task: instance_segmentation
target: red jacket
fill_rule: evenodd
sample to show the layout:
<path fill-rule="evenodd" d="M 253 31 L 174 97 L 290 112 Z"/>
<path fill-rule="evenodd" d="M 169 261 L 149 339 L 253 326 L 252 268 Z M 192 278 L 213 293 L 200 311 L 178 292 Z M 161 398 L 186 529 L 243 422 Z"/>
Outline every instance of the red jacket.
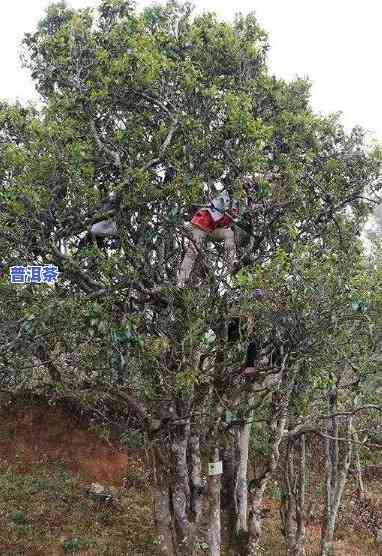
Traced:
<path fill-rule="evenodd" d="M 218 228 L 227 228 L 231 227 L 233 220 L 229 215 L 223 214 L 220 220 L 214 221 L 210 213 L 207 209 L 199 209 L 191 220 L 192 225 L 196 226 L 206 232 L 212 232 Z"/>
<path fill-rule="evenodd" d="M 212 232 L 218 228 L 230 228 L 233 222 L 234 217 L 239 215 L 240 210 L 238 201 L 232 199 L 227 190 L 223 190 L 220 194 L 211 201 L 210 207 L 199 209 L 194 216 L 191 221 L 192 224 L 206 232 Z"/>

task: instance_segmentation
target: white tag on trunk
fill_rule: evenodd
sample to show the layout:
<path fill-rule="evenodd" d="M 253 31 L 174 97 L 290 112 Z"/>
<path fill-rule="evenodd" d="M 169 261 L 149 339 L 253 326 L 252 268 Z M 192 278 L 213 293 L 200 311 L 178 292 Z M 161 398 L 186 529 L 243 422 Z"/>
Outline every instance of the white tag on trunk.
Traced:
<path fill-rule="evenodd" d="M 218 475 L 223 473 L 223 465 L 222 461 L 217 461 L 219 462 L 210 463 L 208 464 L 209 472 L 209 476 L 211 476 Z"/>

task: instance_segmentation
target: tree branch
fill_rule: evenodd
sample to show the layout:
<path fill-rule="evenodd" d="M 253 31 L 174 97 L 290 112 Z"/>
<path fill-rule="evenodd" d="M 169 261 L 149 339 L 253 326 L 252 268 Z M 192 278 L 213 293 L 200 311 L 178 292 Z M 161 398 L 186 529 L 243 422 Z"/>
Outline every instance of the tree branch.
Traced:
<path fill-rule="evenodd" d="M 51 378 L 55 382 L 61 382 L 62 380 L 61 374 L 53 362 L 50 358 L 46 350 L 42 344 L 39 344 L 36 349 L 36 354 L 39 359 L 43 365 L 47 368 Z"/>
<path fill-rule="evenodd" d="M 101 140 L 97 131 L 95 124 L 94 119 L 90 119 L 90 128 L 94 137 L 96 142 L 99 149 L 107 154 L 113 161 L 115 166 L 119 169 L 121 168 L 121 161 L 120 154 L 116 151 L 111 149 L 104 144 Z"/>

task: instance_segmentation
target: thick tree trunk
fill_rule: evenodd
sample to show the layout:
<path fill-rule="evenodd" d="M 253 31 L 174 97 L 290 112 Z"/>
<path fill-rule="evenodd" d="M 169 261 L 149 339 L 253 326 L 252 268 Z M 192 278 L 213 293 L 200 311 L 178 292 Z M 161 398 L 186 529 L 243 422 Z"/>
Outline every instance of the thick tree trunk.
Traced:
<path fill-rule="evenodd" d="M 177 547 L 179 554 L 186 556 L 193 554 L 195 542 L 195 527 L 189 518 L 190 504 L 191 498 L 190 494 L 189 477 L 187 461 L 187 450 L 189 435 L 189 428 L 186 426 L 179 426 L 175 432 L 171 443 L 173 480 L 172 481 L 172 503 L 176 535 L 177 535 Z"/>
<path fill-rule="evenodd" d="M 237 440 L 238 448 L 238 456 L 239 458 L 237 470 L 236 489 L 235 495 L 237 511 L 237 515 L 235 531 L 237 535 L 242 531 L 248 531 L 247 520 L 248 492 L 247 472 L 248 474 L 248 465 L 249 445 L 252 421 L 251 422 L 252 413 L 248 416 L 247 420 L 240 428 L 237 432 L 238 436 Z"/>
<path fill-rule="evenodd" d="M 288 442 L 283 472 L 282 486 L 283 494 L 280 512 L 283 525 L 283 531 L 286 542 L 286 552 L 287 556 L 305 556 L 305 500 L 306 478 L 305 470 L 306 460 L 305 435 L 303 435 L 297 440 L 293 439 Z M 295 465 L 295 459 L 297 459 L 297 465 Z"/>
<path fill-rule="evenodd" d="M 191 556 L 195 553 L 196 525 L 190 518 L 190 498 L 189 471 L 187 463 L 187 448 L 189 437 L 189 425 L 182 425 L 173 430 L 167 431 L 167 443 L 153 449 L 154 501 L 154 508 L 155 520 L 158 532 L 160 553 L 167 556 Z"/>
<path fill-rule="evenodd" d="M 262 516 L 261 507 L 265 490 L 268 482 L 276 468 L 280 455 L 279 451 L 281 442 L 284 434 L 287 418 L 284 416 L 277 421 L 277 416 L 272 426 L 274 434 L 274 439 L 272 447 L 272 452 L 266 470 L 261 477 L 255 480 L 254 485 L 249 491 L 250 507 L 249 517 L 248 538 L 246 550 L 246 556 L 252 556 L 256 555 L 261 534 L 262 524 Z"/>
<path fill-rule="evenodd" d="M 282 525 L 282 529 L 286 544 L 286 552 L 287 556 L 291 555 L 295 544 L 296 532 L 296 496 L 295 483 L 296 481 L 294 463 L 294 443 L 293 439 L 288 441 L 285 452 L 285 457 L 282 468 L 281 488 L 282 496 L 280 508 L 280 513 Z"/>
<path fill-rule="evenodd" d="M 234 545 L 235 530 L 237 515 L 237 509 L 235 493 L 236 487 L 237 468 L 238 464 L 237 459 L 237 431 L 230 431 L 226 447 L 225 447 L 222 455 L 223 463 L 223 470 L 221 499 L 222 507 L 224 507 L 227 518 L 228 527 L 230 538 L 230 544 Z"/>
<path fill-rule="evenodd" d="M 200 440 L 199 435 L 195 433 L 191 433 L 188 446 L 189 454 L 189 465 L 190 469 L 189 473 L 190 487 L 190 493 L 191 497 L 190 502 L 190 509 L 194 516 L 195 524 L 199 523 L 202 513 L 202 470 L 200 450 Z"/>
<path fill-rule="evenodd" d="M 334 495 L 338 463 L 338 439 L 337 441 L 338 431 L 337 418 L 335 415 L 337 408 L 337 392 L 334 386 L 328 393 L 327 405 L 329 414 L 333 415 L 326 428 L 327 436 L 325 440 L 326 472 L 325 481 L 324 512 L 321 536 L 321 556 L 328 556 L 331 550 L 334 533 L 333 516 Z"/>
<path fill-rule="evenodd" d="M 164 556 L 176 556 L 175 541 L 175 536 L 172 523 L 172 519 L 170 507 L 170 493 L 168 479 L 168 470 L 163 468 L 163 463 L 154 449 L 152 453 L 153 487 L 154 519 L 158 536 L 158 549 L 160 554 Z"/>
<path fill-rule="evenodd" d="M 174 546 L 174 540 L 171 515 L 169 503 L 170 499 L 168 489 L 155 486 L 153 494 L 154 498 L 154 506 L 155 522 L 158 534 L 158 539 L 159 543 L 158 547 L 161 554 L 165 556 L 176 556 L 176 552 Z"/>
<path fill-rule="evenodd" d="M 339 466 L 338 455 L 338 451 L 329 444 L 334 442 L 338 444 L 337 438 L 326 438 L 326 452 L 327 470 L 326 485 L 325 508 L 325 513 L 321 536 L 321 545 L 320 556 L 331 556 L 333 549 L 333 544 L 335 528 L 339 508 L 348 475 L 352 454 L 352 416 L 349 416 L 347 424 L 347 448 L 341 464 Z M 336 412 L 337 404 L 333 405 L 329 399 L 329 406 L 332 414 Z M 333 461 L 333 453 L 336 453 L 337 461 Z M 332 480 L 335 473 L 335 482 Z M 334 430 L 338 430 L 337 424 Z M 331 419 L 338 419 L 334 417 Z"/>
<path fill-rule="evenodd" d="M 295 546 L 291 556 L 305 556 L 305 544 L 306 536 L 305 525 L 306 521 L 305 504 L 306 480 L 306 448 L 305 435 L 302 435 L 299 440 L 298 471 L 299 471 L 296 502 L 296 519 L 297 525 Z"/>
<path fill-rule="evenodd" d="M 248 467 L 249 445 L 252 421 L 252 410 L 249 415 L 245 416 L 245 420 L 240 424 L 232 428 L 228 444 L 225 448 L 223 458 L 224 464 L 224 468 L 222 492 L 222 504 L 228 517 L 229 539 L 231 547 L 238 550 L 238 543 L 241 544 L 248 529 L 247 519 L 248 497 Z M 253 395 L 248 401 L 249 408 L 253 403 Z"/>
<path fill-rule="evenodd" d="M 280 446 L 284 436 L 287 423 L 288 415 L 289 402 L 298 370 L 298 367 L 287 372 L 284 366 L 286 359 L 284 357 L 281 370 L 282 374 L 280 390 L 274 393 L 273 398 L 274 406 L 272 411 L 273 415 L 270 430 L 273 440 L 271 446 L 271 453 L 265 470 L 261 477 L 255 479 L 249 490 L 250 505 L 248 535 L 246 550 L 246 556 L 254 556 L 257 552 L 259 542 L 261 534 L 262 518 L 261 505 L 263 500 L 263 496 L 268 482 L 275 470 L 278 464 L 280 456 Z"/>
<path fill-rule="evenodd" d="M 221 550 L 221 506 L 220 502 L 221 486 L 221 475 L 212 475 L 208 477 L 209 495 L 209 538 L 210 556 L 220 556 Z M 212 455 L 211 462 L 217 462 L 220 460 L 218 447 L 212 450 Z"/>
<path fill-rule="evenodd" d="M 294 441 L 292 452 L 288 461 L 287 496 L 288 501 L 287 508 L 286 529 L 286 539 L 287 547 L 286 552 L 287 556 L 305 556 L 305 500 L 306 478 L 305 468 L 306 462 L 306 458 L 305 435 L 301 435 L 299 439 Z M 297 457 L 297 465 L 295 465 L 293 459 L 295 454 Z"/>
<path fill-rule="evenodd" d="M 350 455 L 345 458 L 349 460 L 349 464 L 346 463 L 339 474 L 337 486 L 333 499 L 333 504 L 330 515 L 322 536 L 321 552 L 319 556 L 331 556 L 333 549 L 333 544 L 335 528 L 339 508 L 347 478 L 351 458 Z"/>
<path fill-rule="evenodd" d="M 246 551 L 246 556 L 255 556 L 258 552 L 258 544 L 260 540 L 262 527 L 261 507 L 263 496 L 265 490 L 266 482 L 263 489 L 258 489 L 255 494 L 251 495 L 250 504 L 251 507 L 249 525 L 249 534 Z"/>

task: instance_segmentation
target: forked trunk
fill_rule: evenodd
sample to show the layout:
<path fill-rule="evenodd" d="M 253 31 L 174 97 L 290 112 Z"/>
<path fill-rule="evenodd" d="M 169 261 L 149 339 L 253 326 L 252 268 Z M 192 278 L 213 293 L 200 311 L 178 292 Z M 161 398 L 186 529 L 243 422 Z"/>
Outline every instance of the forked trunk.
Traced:
<path fill-rule="evenodd" d="M 153 449 L 152 454 L 153 486 L 153 490 L 154 520 L 158 537 L 158 549 L 160 554 L 164 556 L 177 556 L 175 545 L 176 545 L 175 533 L 173 528 L 171 511 L 170 506 L 170 492 L 167 469 L 164 468 L 164 463 L 161 457 L 158 457 L 157 449 Z"/>
<path fill-rule="evenodd" d="M 306 460 L 305 435 L 301 435 L 297 440 L 293 438 L 288 441 L 283 471 L 282 486 L 283 493 L 280 511 L 283 527 L 283 531 L 286 543 L 286 556 L 305 556 L 305 500 L 306 478 L 305 468 Z"/>
<path fill-rule="evenodd" d="M 187 448 L 189 436 L 189 430 L 187 426 L 180 426 L 167 437 L 168 445 L 164 444 L 162 448 L 157 447 L 153 449 L 154 500 L 154 512 L 159 541 L 159 553 L 168 556 L 193 556 L 195 552 L 196 523 L 191 519 L 190 505 L 191 501 L 189 482 L 189 471 L 187 461 Z"/>
<path fill-rule="evenodd" d="M 340 504 L 345 487 L 350 465 L 352 454 L 352 422 L 354 416 L 350 415 L 347 420 L 347 446 L 341 462 L 339 461 L 338 438 L 338 429 L 337 418 L 335 414 L 337 410 L 337 398 L 330 394 L 328 406 L 332 416 L 331 425 L 328 429 L 328 433 L 325 440 L 326 448 L 326 480 L 325 503 L 325 511 L 323 525 L 321 535 L 321 545 L 320 556 L 331 556 L 333 549 L 334 532 Z"/>

